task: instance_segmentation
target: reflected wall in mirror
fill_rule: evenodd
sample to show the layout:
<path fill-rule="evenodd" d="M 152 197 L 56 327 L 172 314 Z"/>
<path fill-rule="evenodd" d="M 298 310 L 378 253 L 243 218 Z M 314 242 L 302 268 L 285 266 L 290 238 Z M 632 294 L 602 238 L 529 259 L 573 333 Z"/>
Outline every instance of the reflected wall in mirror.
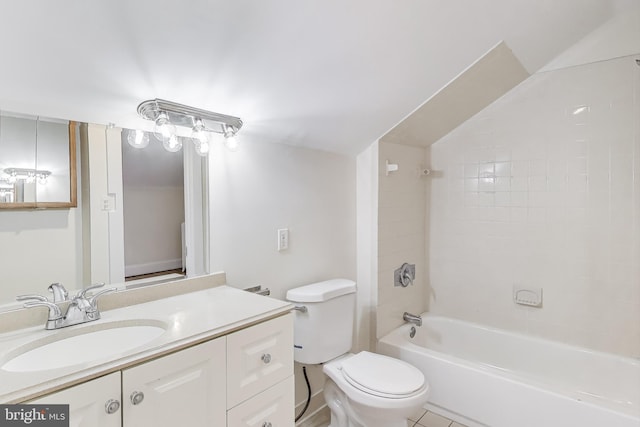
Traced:
<path fill-rule="evenodd" d="M 77 142 L 75 155 L 77 174 L 77 209 L 12 209 L 0 210 L 0 245 L 3 249 L 0 261 L 3 277 L 0 287 L 0 311 L 22 307 L 15 300 L 16 295 L 32 293 L 49 296 L 46 288 L 53 282 L 61 282 L 71 293 L 92 283 L 101 282 L 120 287 L 144 286 L 150 282 L 125 282 L 125 253 L 133 251 L 126 248 L 137 226 L 133 222 L 134 230 L 125 230 L 126 203 L 132 196 L 127 197 L 123 177 L 123 136 L 128 131 L 103 125 L 79 124 L 74 127 Z M 183 199 L 174 197 L 168 207 L 157 203 L 152 207 L 147 205 L 144 215 L 153 222 L 162 211 L 174 209 L 176 204 L 183 205 L 184 245 L 188 254 L 182 262 L 182 234 L 171 227 L 173 253 L 165 258 L 177 261 L 179 271 L 184 267 L 188 276 L 193 277 L 208 273 L 209 257 L 208 192 L 208 160 L 196 155 L 192 144 L 186 144 L 181 153 L 167 153 L 176 156 L 172 160 L 182 164 L 183 172 L 178 179 L 177 173 L 172 179 L 183 183 Z M 133 203 L 141 202 L 145 193 L 153 193 L 157 181 L 146 187 L 140 182 Z M 132 163 L 140 170 L 144 167 L 145 160 L 137 159 Z M 155 241 L 158 236 L 149 236 Z M 145 249 L 133 249 L 139 252 Z"/>
<path fill-rule="evenodd" d="M 0 114 L 0 209 L 71 208 L 77 206 L 76 153 L 76 123 L 67 121 L 4 112 Z"/>
<path fill-rule="evenodd" d="M 125 129 L 122 133 L 122 163 L 124 215 L 125 281 L 137 281 L 154 277 L 163 277 L 178 278 L 186 272 L 186 264 L 184 182 L 184 159 L 183 152 L 170 152 L 163 148 L 162 143 L 152 135 L 144 134 L 147 145 L 129 143 L 143 133 Z"/>

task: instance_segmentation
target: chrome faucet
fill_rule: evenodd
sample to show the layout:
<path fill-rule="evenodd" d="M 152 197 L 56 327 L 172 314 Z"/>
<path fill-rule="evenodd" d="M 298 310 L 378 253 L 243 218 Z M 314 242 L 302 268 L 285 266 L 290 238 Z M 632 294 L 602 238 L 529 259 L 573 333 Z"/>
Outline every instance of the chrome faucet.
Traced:
<path fill-rule="evenodd" d="M 421 316 L 412 314 L 407 312 L 404 312 L 403 316 L 403 320 L 407 322 L 415 324 L 417 326 L 422 326 L 422 320 Z"/>
<path fill-rule="evenodd" d="M 48 290 L 53 293 L 53 302 L 56 303 L 64 301 L 66 301 L 68 297 L 68 292 L 64 286 L 62 284 L 58 283 L 51 283 L 53 284 L 49 285 Z"/>
<path fill-rule="evenodd" d="M 63 316 L 59 306 L 54 303 L 62 297 L 66 298 L 68 293 L 62 285 L 58 284 L 53 284 L 48 288 L 54 295 L 54 302 L 50 302 L 47 298 L 39 295 L 22 295 L 15 298 L 19 301 L 28 301 L 23 304 L 25 308 L 44 306 L 49 308 L 49 316 L 44 328 L 48 330 L 57 329 L 100 319 L 100 313 L 98 309 L 97 302 L 98 298 L 107 293 L 115 291 L 117 288 L 109 288 L 96 293 L 90 297 L 86 295 L 88 291 L 103 287 L 105 283 L 99 283 L 82 290 L 75 296 L 71 300 L 64 315 Z"/>

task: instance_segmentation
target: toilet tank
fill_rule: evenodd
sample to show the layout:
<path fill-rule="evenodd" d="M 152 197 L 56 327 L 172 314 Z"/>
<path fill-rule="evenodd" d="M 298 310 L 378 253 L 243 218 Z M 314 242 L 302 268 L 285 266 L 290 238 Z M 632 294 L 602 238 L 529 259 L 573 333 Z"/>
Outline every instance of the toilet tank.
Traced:
<path fill-rule="evenodd" d="M 296 362 L 307 364 L 317 364 L 326 362 L 350 351 L 352 346 L 356 293 L 356 283 L 346 279 L 334 279 L 292 289 L 287 292 L 286 299 L 299 307 L 306 307 L 306 311 L 295 310 L 294 323 L 294 358 Z"/>

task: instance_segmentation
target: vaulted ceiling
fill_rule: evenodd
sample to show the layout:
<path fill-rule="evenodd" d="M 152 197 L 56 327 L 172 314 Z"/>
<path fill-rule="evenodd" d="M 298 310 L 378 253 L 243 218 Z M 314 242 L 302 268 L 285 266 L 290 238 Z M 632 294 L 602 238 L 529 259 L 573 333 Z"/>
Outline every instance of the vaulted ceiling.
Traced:
<path fill-rule="evenodd" d="M 238 136 L 242 139 L 267 143 L 282 143 L 353 155 L 375 141 L 502 40 L 531 74 L 610 17 L 616 0 L 331 0 L 55 0 L 0 1 L 0 109 L 10 111 L 149 130 L 149 123 L 137 117 L 136 106 L 145 99 L 161 98 L 243 118 L 245 125 Z"/>

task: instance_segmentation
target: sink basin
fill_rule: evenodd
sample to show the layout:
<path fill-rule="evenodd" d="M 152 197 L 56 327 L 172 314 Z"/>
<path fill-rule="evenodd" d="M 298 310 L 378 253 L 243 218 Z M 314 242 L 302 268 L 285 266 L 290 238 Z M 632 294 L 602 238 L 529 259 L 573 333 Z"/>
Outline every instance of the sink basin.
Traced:
<path fill-rule="evenodd" d="M 86 327 L 81 329 L 66 331 L 62 330 L 59 334 L 37 341 L 14 352 L 14 356 L 5 360 L 0 369 L 11 372 L 30 372 L 57 369 L 91 362 L 95 360 L 102 359 L 121 354 L 154 340 L 165 332 L 165 326 L 159 322 L 152 322 L 140 324 L 140 322 L 131 323 L 115 322 Z"/>

